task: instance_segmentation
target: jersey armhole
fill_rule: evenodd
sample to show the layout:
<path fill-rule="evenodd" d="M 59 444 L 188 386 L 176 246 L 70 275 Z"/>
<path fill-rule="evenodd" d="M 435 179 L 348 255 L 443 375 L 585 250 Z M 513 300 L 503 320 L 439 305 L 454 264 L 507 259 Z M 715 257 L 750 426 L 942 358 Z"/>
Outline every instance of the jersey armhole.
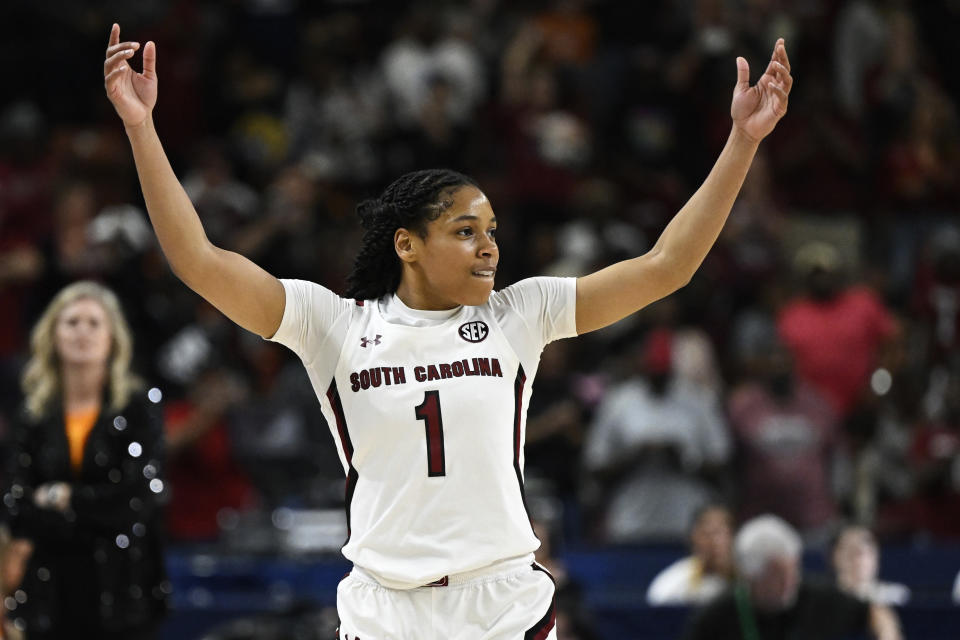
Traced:
<path fill-rule="evenodd" d="M 329 386 L 330 382 L 336 379 L 336 375 L 339 364 L 344 358 L 344 354 L 349 345 L 354 344 L 353 336 L 356 327 L 361 324 L 356 321 L 365 311 L 370 309 L 370 306 L 365 304 L 365 300 L 354 300 L 354 304 L 351 305 L 347 320 L 347 325 L 343 341 L 340 348 L 337 352 L 337 357 L 331 369 L 331 374 L 329 379 L 324 381 L 325 388 Z M 330 340 L 333 332 L 325 337 L 325 341 Z"/>

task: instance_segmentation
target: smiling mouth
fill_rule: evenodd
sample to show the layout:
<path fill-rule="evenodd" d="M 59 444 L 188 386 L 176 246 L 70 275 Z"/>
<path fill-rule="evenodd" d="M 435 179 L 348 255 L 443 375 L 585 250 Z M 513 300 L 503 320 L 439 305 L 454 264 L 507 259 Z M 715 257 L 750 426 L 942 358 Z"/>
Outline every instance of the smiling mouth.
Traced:
<path fill-rule="evenodd" d="M 496 271 L 496 269 L 485 269 L 481 270 L 473 271 L 473 275 L 477 277 L 484 278 L 494 278 Z"/>

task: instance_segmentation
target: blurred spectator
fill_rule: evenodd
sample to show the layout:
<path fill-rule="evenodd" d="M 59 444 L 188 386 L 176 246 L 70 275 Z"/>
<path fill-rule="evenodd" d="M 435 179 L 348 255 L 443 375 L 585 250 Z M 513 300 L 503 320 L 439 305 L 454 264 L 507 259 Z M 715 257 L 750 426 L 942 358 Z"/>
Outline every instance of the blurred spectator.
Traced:
<path fill-rule="evenodd" d="M 24 372 L 25 405 L 15 435 L 12 478 L 4 499 L 14 537 L 30 540 L 32 550 L 18 591 L 5 603 L 16 628 L 26 631 L 31 639 L 83 637 L 127 639 L 154 638 L 171 588 L 165 580 L 159 533 L 159 500 L 165 486 L 159 476 L 163 452 L 159 389 L 143 390 L 129 370 L 133 339 L 113 292 L 92 282 L 78 282 L 64 289 L 53 299 L 37 323 L 31 337 L 32 356 Z"/>
<path fill-rule="evenodd" d="M 881 140 L 887 144 L 880 185 L 884 193 L 897 204 L 915 207 L 955 203 L 957 194 L 955 177 L 960 169 L 960 154 L 957 150 L 960 137 L 956 107 L 929 74 L 924 64 L 924 49 L 917 31 L 916 20 L 909 6 L 898 6 L 887 14 L 887 40 L 884 59 L 875 79 L 876 112 L 874 125 Z"/>
<path fill-rule="evenodd" d="M 233 236 L 259 212 L 259 199 L 255 191 L 236 177 L 225 149 L 213 141 L 201 145 L 190 171 L 183 180 L 183 186 L 202 219 L 205 230 L 212 242 L 228 247 L 234 247 Z"/>
<path fill-rule="evenodd" d="M 529 501 L 532 516 L 531 521 L 536 536 L 542 543 L 535 553 L 535 560 L 550 572 L 556 584 L 556 618 L 557 640 L 599 640 L 585 605 L 582 587 L 568 574 L 564 561 L 557 555 L 561 534 L 559 524 L 561 506 L 546 498 L 531 497 Z"/>
<path fill-rule="evenodd" d="M 423 6 L 409 13 L 401 24 L 396 39 L 387 45 L 383 54 L 383 73 L 396 107 L 396 115 L 401 125 L 416 122 L 425 105 L 430 99 L 435 81 L 441 78 L 450 95 L 444 106 L 446 116 L 456 123 L 462 123 L 470 116 L 484 92 L 484 75 L 479 53 L 471 40 L 471 25 L 466 13 L 449 13 L 445 15 L 432 7 Z"/>
<path fill-rule="evenodd" d="M 871 181 L 872 158 L 869 134 L 858 121 L 843 116 L 836 108 L 825 69 L 811 69 L 804 83 L 804 91 L 798 95 L 799 117 L 788 123 L 783 136 L 778 137 L 767 151 L 777 179 L 777 191 L 794 210 L 803 209 L 841 211 L 853 210 L 875 201 L 873 194 L 861 186 Z"/>
<path fill-rule="evenodd" d="M 273 509 L 279 506 L 311 503 L 315 506 L 340 508 L 343 502 L 343 471 L 336 450 L 330 443 L 329 432 L 305 369 L 280 346 L 245 334 L 241 336 L 240 351 L 251 375 L 245 391 L 230 408 L 228 415 L 231 449 L 237 461 L 256 487 L 266 509 Z"/>
<path fill-rule="evenodd" d="M 382 158 L 378 157 L 378 136 L 386 135 L 389 119 L 386 82 L 381 71 L 363 48 L 366 39 L 362 20 L 359 16 L 344 12 L 308 23 L 304 31 L 302 62 L 304 68 L 300 76 L 292 80 L 285 96 L 285 125 L 291 137 L 291 154 L 312 174 L 322 178 L 350 182 L 371 183 L 380 176 Z"/>
<path fill-rule="evenodd" d="M 493 126 L 504 132 L 502 148 L 511 195 L 521 204 L 527 204 L 527 214 L 545 218 L 545 207 L 562 207 L 575 188 L 575 172 L 589 163 L 592 151 L 590 130 L 582 119 L 564 104 L 559 73 L 556 67 L 543 59 L 544 34 L 534 24 L 526 24 L 518 30 L 504 52 L 501 62 L 500 102 Z"/>
<path fill-rule="evenodd" d="M 775 513 L 803 531 L 813 534 L 824 531 L 838 512 L 832 494 L 831 463 L 839 435 L 836 417 L 820 393 L 804 382 L 796 380 L 792 359 L 783 345 L 774 339 L 758 358 L 756 372 L 731 394 L 729 401 L 730 429 L 736 439 L 739 476 L 740 509 L 745 519 L 769 512 Z"/>
<path fill-rule="evenodd" d="M 255 183 L 264 184 L 288 156 L 290 140 L 280 116 L 280 108 L 284 88 L 282 72 L 269 61 L 255 56 L 248 43 L 236 43 L 225 53 L 220 65 L 220 70 L 211 81 L 217 83 L 218 96 L 221 100 L 216 119 L 229 124 L 229 144 L 235 155 L 247 172 L 247 176 Z"/>
<path fill-rule="evenodd" d="M 31 299 L 31 288 L 42 273 L 43 259 L 38 247 L 49 232 L 48 214 L 50 186 L 55 179 L 55 167 L 48 153 L 48 127 L 38 105 L 28 102 L 16 102 L 5 106 L 0 113 L 0 309 L 5 310 L 0 316 L 0 411 L 11 416 L 18 400 L 15 396 L 15 380 L 22 362 L 18 356 L 26 335 L 26 317 Z"/>
<path fill-rule="evenodd" d="M 579 477 L 570 471 L 577 468 L 580 459 L 585 429 L 584 402 L 578 397 L 570 360 L 570 341 L 558 341 L 547 345 L 541 355 L 537 384 L 537 394 L 532 396 L 528 413 L 525 447 L 525 478 L 540 477 L 550 482 L 552 490 L 559 498 L 573 500 L 578 493 Z"/>
<path fill-rule="evenodd" d="M 927 81 L 916 87 L 913 105 L 907 116 L 907 124 L 886 150 L 883 184 L 894 203 L 909 207 L 936 207 L 955 202 L 957 193 L 955 177 L 960 169 L 960 154 L 957 150 L 960 140 L 956 108 L 934 83 Z"/>
<path fill-rule="evenodd" d="M 451 109 L 450 104 L 453 98 L 453 88 L 449 80 L 442 75 L 436 74 L 428 78 L 426 95 L 418 111 L 415 125 L 407 134 L 412 155 L 410 166 L 455 166 L 463 156 L 466 141 L 467 129 L 464 125 L 453 120 L 450 114 Z"/>
<path fill-rule="evenodd" d="M 701 605 L 711 601 L 731 585 L 734 571 L 732 546 L 733 534 L 733 517 L 729 509 L 719 504 L 708 504 L 695 515 L 689 538 L 691 555 L 677 561 L 656 575 L 647 592 L 647 603 L 654 606 L 669 605 Z"/>
<path fill-rule="evenodd" d="M 104 195 L 95 182 L 84 179 L 64 181 L 54 189 L 51 234 L 38 244 L 42 259 L 42 271 L 35 284 L 34 304 L 30 310 L 32 314 L 39 315 L 45 303 L 61 289 L 76 280 L 85 279 L 108 283 L 122 297 L 129 299 L 131 292 L 141 292 L 142 282 L 136 276 L 141 270 L 142 259 L 156 245 L 150 230 L 145 211 L 130 204 L 121 203 L 103 206 Z M 126 313 L 133 323 L 141 320 L 137 296 L 127 304 Z M 144 331 L 148 349 L 153 335 Z"/>
<path fill-rule="evenodd" d="M 317 277 L 318 260 L 317 243 L 322 223 L 325 227 L 324 232 L 335 233 L 333 226 L 323 220 L 323 213 L 330 217 L 327 208 L 333 198 L 322 192 L 317 182 L 309 177 L 306 167 L 292 165 L 277 169 L 272 181 L 267 187 L 262 210 L 246 224 L 232 231 L 230 248 L 257 261 L 271 263 L 279 272 L 291 277 Z M 341 248 L 337 246 L 325 249 L 323 265 L 331 265 Z"/>
<path fill-rule="evenodd" d="M 920 256 L 912 289 L 911 309 L 920 325 L 921 335 L 925 343 L 923 356 L 930 365 L 946 365 L 960 356 L 960 229 L 952 223 L 938 228 L 928 235 L 925 249 Z"/>
<path fill-rule="evenodd" d="M 607 497 L 606 536 L 610 542 L 634 542 L 654 540 L 681 540 L 687 533 L 694 514 L 714 493 L 710 475 L 727 462 L 730 452 L 730 440 L 722 417 L 710 403 L 671 377 L 672 333 L 663 329 L 652 331 L 635 353 L 630 376 L 608 392 L 598 407 L 584 446 L 585 468 L 602 479 Z"/>
<path fill-rule="evenodd" d="M 836 584 L 842 591 L 868 602 L 891 606 L 903 606 L 910 598 L 910 589 L 903 584 L 879 581 L 878 577 L 879 569 L 879 549 L 875 538 L 870 530 L 860 525 L 846 525 L 839 530 L 831 549 L 830 562 L 836 577 Z"/>
<path fill-rule="evenodd" d="M 590 178 L 579 181 L 572 195 L 570 206 L 572 219 L 558 228 L 553 222 L 531 231 L 531 235 L 541 240 L 554 239 L 556 246 L 550 248 L 552 255 L 535 256 L 542 259 L 527 266 L 530 271 L 563 277 L 579 277 L 597 269 L 598 265 L 611 263 L 641 254 L 649 248 L 644 232 L 634 225 L 624 222 L 620 217 L 624 206 L 619 187 L 612 181 L 600 178 Z"/>
<path fill-rule="evenodd" d="M 834 91 L 837 101 L 846 115 L 856 117 L 861 116 L 865 108 L 865 98 L 866 82 L 870 73 L 882 58 L 887 37 L 887 27 L 881 13 L 881 3 L 876 0 L 853 0 L 843 5 L 836 22 L 834 41 Z"/>
<path fill-rule="evenodd" d="M 933 372 L 924 402 L 925 417 L 920 418 L 913 427 L 908 457 L 914 480 L 913 494 L 905 500 L 888 505 L 881 514 L 885 530 L 895 534 L 913 530 L 923 531 L 939 538 L 960 539 L 960 468 L 960 371 L 940 369 Z"/>
<path fill-rule="evenodd" d="M 91 226 L 97 214 L 96 194 L 92 185 L 86 182 L 72 182 L 61 186 L 54 198 L 52 216 L 54 227 L 48 241 L 42 244 L 44 271 L 40 285 L 44 292 L 43 300 L 49 299 L 70 282 L 84 278 L 101 279 L 108 268 L 106 252 L 98 251 L 91 234 Z"/>
<path fill-rule="evenodd" d="M 702 396 L 703 403 L 714 406 L 722 412 L 722 397 L 724 389 L 713 346 L 705 331 L 694 327 L 685 327 L 675 331 L 671 342 L 672 358 L 672 366 L 677 379 L 694 394 Z"/>
<path fill-rule="evenodd" d="M 211 369 L 197 376 L 188 397 L 168 403 L 166 411 L 166 429 L 165 440 L 168 451 L 168 476 L 171 489 L 171 497 L 167 512 L 167 532 L 171 539 L 180 542 L 212 541 L 218 539 L 224 518 L 254 506 L 255 497 L 251 483 L 235 459 L 225 417 L 226 411 L 240 402 L 244 390 L 239 381 L 224 369 Z"/>
<path fill-rule="evenodd" d="M 23 539 L 12 540 L 9 528 L 4 525 L 0 529 L 0 598 L 12 597 L 16 599 L 16 591 L 20 587 L 27 562 L 33 552 L 33 545 L 29 540 Z M 23 640 L 23 633 L 15 627 L 7 617 L 6 607 L 1 607 L 0 612 L 0 638 L 7 640 Z"/>
<path fill-rule="evenodd" d="M 784 233 L 785 215 L 773 192 L 771 169 L 767 154 L 760 150 L 756 156 L 728 220 L 708 261 L 711 268 L 709 275 L 712 281 L 721 286 L 715 295 L 722 294 L 733 297 L 736 302 L 753 300 L 763 291 L 763 287 L 780 276 L 782 256 L 782 237 Z"/>
<path fill-rule="evenodd" d="M 748 638 L 770 640 L 793 638 L 841 639 L 870 633 L 881 640 L 895 640 L 901 637 L 898 620 L 890 609 L 876 604 L 868 604 L 829 585 L 816 584 L 801 579 L 800 561 L 802 546 L 799 536 L 789 525 L 774 516 L 761 516 L 745 523 L 737 534 L 734 545 L 738 573 L 742 580 L 731 593 L 720 596 L 694 616 L 684 637 L 691 640 L 702 639 L 720 640 Z"/>
<path fill-rule="evenodd" d="M 841 259 L 836 249 L 828 243 L 816 242 L 805 245 L 798 251 L 794 261 L 797 274 L 802 280 L 804 293 L 787 302 L 777 320 L 780 336 L 792 353 L 799 379 L 811 384 L 827 398 L 840 418 L 845 419 L 857 405 L 865 389 L 870 375 L 880 361 L 882 349 L 893 339 L 898 330 L 896 321 L 876 294 L 864 287 L 848 287 L 842 283 Z"/>
<path fill-rule="evenodd" d="M 597 24 L 592 15 L 586 11 L 584 0 L 554 0 L 551 7 L 533 18 L 533 22 L 543 35 L 544 55 L 550 62 L 567 66 L 584 66 L 593 58 L 597 37 Z"/>

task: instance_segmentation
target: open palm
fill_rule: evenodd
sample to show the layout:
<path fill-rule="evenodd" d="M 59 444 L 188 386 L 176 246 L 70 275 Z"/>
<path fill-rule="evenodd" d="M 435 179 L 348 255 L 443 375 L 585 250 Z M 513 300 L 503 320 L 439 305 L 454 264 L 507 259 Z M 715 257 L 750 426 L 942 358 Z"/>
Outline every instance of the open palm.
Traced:
<path fill-rule="evenodd" d="M 143 73 L 136 73 L 128 63 L 140 45 L 135 42 L 119 42 L 120 26 L 114 23 L 111 30 L 104 66 L 104 82 L 107 95 L 126 127 L 136 126 L 146 121 L 150 116 L 157 99 L 156 50 L 154 42 L 148 42 L 143 51 Z"/>
<path fill-rule="evenodd" d="M 731 115 L 734 125 L 754 140 L 758 142 L 772 131 L 778 121 L 787 112 L 788 98 L 793 82 L 790 72 L 790 64 L 786 52 L 784 40 L 781 38 L 776 41 L 771 59 L 763 75 L 753 87 L 749 86 L 749 65 L 743 57 L 737 58 L 738 80 L 734 90 L 731 108 Z"/>

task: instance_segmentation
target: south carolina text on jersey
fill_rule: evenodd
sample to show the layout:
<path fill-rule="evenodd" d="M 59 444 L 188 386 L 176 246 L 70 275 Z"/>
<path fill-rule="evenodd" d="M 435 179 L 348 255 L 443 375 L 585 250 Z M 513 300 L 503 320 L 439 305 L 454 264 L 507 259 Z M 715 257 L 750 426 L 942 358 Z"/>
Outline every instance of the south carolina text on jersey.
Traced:
<path fill-rule="evenodd" d="M 503 377 L 501 365 L 497 358 L 475 357 L 474 358 L 458 360 L 450 363 L 419 365 L 412 367 L 413 379 L 419 382 L 424 382 L 468 376 L 486 376 Z M 382 385 L 407 384 L 406 367 L 397 367 L 381 366 L 350 373 L 351 391 L 356 392 L 378 387 Z"/>

